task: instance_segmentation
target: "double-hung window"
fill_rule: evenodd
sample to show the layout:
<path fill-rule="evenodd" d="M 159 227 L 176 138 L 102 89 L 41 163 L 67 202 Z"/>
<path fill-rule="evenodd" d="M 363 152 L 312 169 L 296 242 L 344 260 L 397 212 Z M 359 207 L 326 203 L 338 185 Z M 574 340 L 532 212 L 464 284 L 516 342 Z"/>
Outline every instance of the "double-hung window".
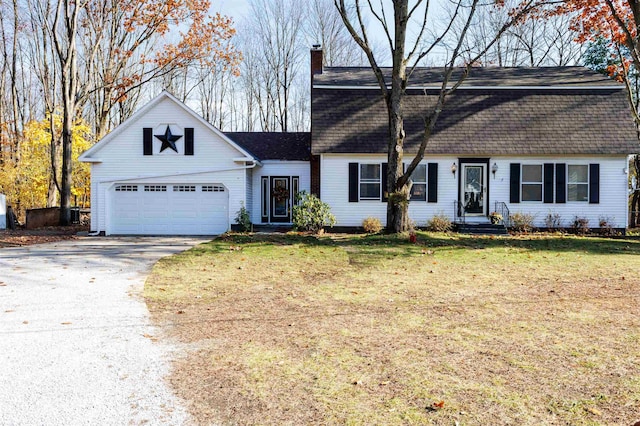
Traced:
<path fill-rule="evenodd" d="M 589 201 L 589 170 L 588 165 L 568 165 L 567 190 L 567 201 L 582 201 L 584 202 Z"/>
<path fill-rule="evenodd" d="M 363 163 L 359 165 L 359 186 L 360 194 L 359 198 L 363 200 L 381 200 L 381 164 L 367 164 Z"/>
<path fill-rule="evenodd" d="M 411 190 L 411 195 L 410 200 L 415 201 L 426 201 L 427 191 L 427 168 L 426 164 L 419 164 L 414 170 L 411 175 L 411 179 L 413 183 Z"/>
<path fill-rule="evenodd" d="M 543 178 L 542 165 L 522 165 L 522 201 L 543 201 Z"/>

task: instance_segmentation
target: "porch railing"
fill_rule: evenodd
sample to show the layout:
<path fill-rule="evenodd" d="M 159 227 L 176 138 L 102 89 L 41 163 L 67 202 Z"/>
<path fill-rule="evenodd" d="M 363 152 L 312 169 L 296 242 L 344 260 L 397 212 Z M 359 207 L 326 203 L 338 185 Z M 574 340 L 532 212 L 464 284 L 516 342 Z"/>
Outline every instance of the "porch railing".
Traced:
<path fill-rule="evenodd" d="M 510 227 L 511 225 L 511 221 L 509 208 L 508 208 L 506 204 L 507 203 L 495 201 L 494 211 L 502 216 L 502 224 L 506 227 Z"/>
<path fill-rule="evenodd" d="M 454 201 L 454 222 L 456 223 L 465 224 L 465 209 L 463 203 L 459 201 Z"/>

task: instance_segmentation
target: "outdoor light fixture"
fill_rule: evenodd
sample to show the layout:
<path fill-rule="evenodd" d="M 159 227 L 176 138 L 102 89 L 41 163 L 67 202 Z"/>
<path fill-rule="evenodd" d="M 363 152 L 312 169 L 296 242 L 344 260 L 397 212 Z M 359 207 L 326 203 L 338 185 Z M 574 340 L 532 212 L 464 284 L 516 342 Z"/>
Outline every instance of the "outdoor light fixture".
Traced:
<path fill-rule="evenodd" d="M 493 175 L 494 179 L 495 179 L 495 175 L 498 170 L 498 166 L 497 163 L 494 162 L 493 166 L 491 167 L 491 171 Z"/>
<path fill-rule="evenodd" d="M 455 162 L 453 162 L 451 167 L 451 171 L 455 178 L 455 176 L 457 170 L 457 166 Z"/>

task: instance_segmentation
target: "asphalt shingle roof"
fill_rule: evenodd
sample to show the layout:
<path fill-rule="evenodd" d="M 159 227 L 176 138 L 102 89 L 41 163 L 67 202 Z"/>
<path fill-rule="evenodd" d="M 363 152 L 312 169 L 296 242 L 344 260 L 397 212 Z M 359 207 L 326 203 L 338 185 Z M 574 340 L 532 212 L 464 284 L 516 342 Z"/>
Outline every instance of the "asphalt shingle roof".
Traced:
<path fill-rule="evenodd" d="M 308 161 L 310 157 L 310 148 L 311 134 L 307 132 L 293 132 L 289 133 L 273 132 L 225 132 L 225 135 L 249 152 L 255 156 L 260 160 L 280 160 L 295 161 L 297 160 Z"/>
<path fill-rule="evenodd" d="M 605 155 L 638 153 L 640 148 L 623 86 L 582 67 L 535 69 L 492 68 L 474 69 L 475 80 L 466 82 L 475 88 L 460 89 L 448 97 L 444 110 L 437 123 L 426 152 L 432 154 L 477 155 L 567 155 L 594 154 Z M 323 88 L 318 82 L 327 82 L 322 75 L 315 75 L 312 99 L 312 153 L 386 153 L 388 140 L 387 113 L 380 91 L 375 89 L 339 88 Z M 416 90 L 407 90 L 405 110 L 406 153 L 416 153 L 421 141 L 424 123 L 423 119 L 436 101 L 437 90 Z M 331 73 L 330 86 L 352 86 L 351 72 Z M 554 75 L 561 87 L 541 87 L 543 81 L 553 82 Z M 344 79 L 339 81 L 337 74 L 342 74 Z M 519 88 L 507 88 L 512 84 Z"/>
<path fill-rule="evenodd" d="M 571 67 L 483 67 L 473 68 L 461 87 L 538 86 L 569 87 L 604 86 L 620 87 L 620 84 L 604 75 L 595 72 L 585 67 L 575 66 Z M 316 74 L 313 81 L 315 86 L 319 85 L 336 86 L 366 86 L 379 87 L 372 69 L 368 67 L 331 67 L 324 69 L 322 74 Z M 416 86 L 439 87 L 442 81 L 445 68 L 437 67 L 416 68 L 416 69 L 409 79 L 409 86 Z M 450 83 L 454 83 L 461 74 L 462 69 L 456 69 L 453 74 Z M 391 69 L 383 66 L 382 71 L 390 82 Z"/>

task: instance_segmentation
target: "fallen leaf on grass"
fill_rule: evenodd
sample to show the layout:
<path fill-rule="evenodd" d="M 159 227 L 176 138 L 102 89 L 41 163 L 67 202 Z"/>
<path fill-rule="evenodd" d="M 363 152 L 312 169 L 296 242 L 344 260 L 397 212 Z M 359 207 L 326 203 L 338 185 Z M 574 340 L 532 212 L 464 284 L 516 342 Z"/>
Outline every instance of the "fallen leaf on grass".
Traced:
<path fill-rule="evenodd" d="M 156 342 L 158 339 L 155 337 L 149 334 L 145 333 L 144 335 L 143 333 L 143 337 L 147 338 L 154 342 Z"/>
<path fill-rule="evenodd" d="M 599 416 L 603 413 L 601 411 L 594 407 L 585 407 L 585 410 L 590 413 L 597 416 Z"/>

